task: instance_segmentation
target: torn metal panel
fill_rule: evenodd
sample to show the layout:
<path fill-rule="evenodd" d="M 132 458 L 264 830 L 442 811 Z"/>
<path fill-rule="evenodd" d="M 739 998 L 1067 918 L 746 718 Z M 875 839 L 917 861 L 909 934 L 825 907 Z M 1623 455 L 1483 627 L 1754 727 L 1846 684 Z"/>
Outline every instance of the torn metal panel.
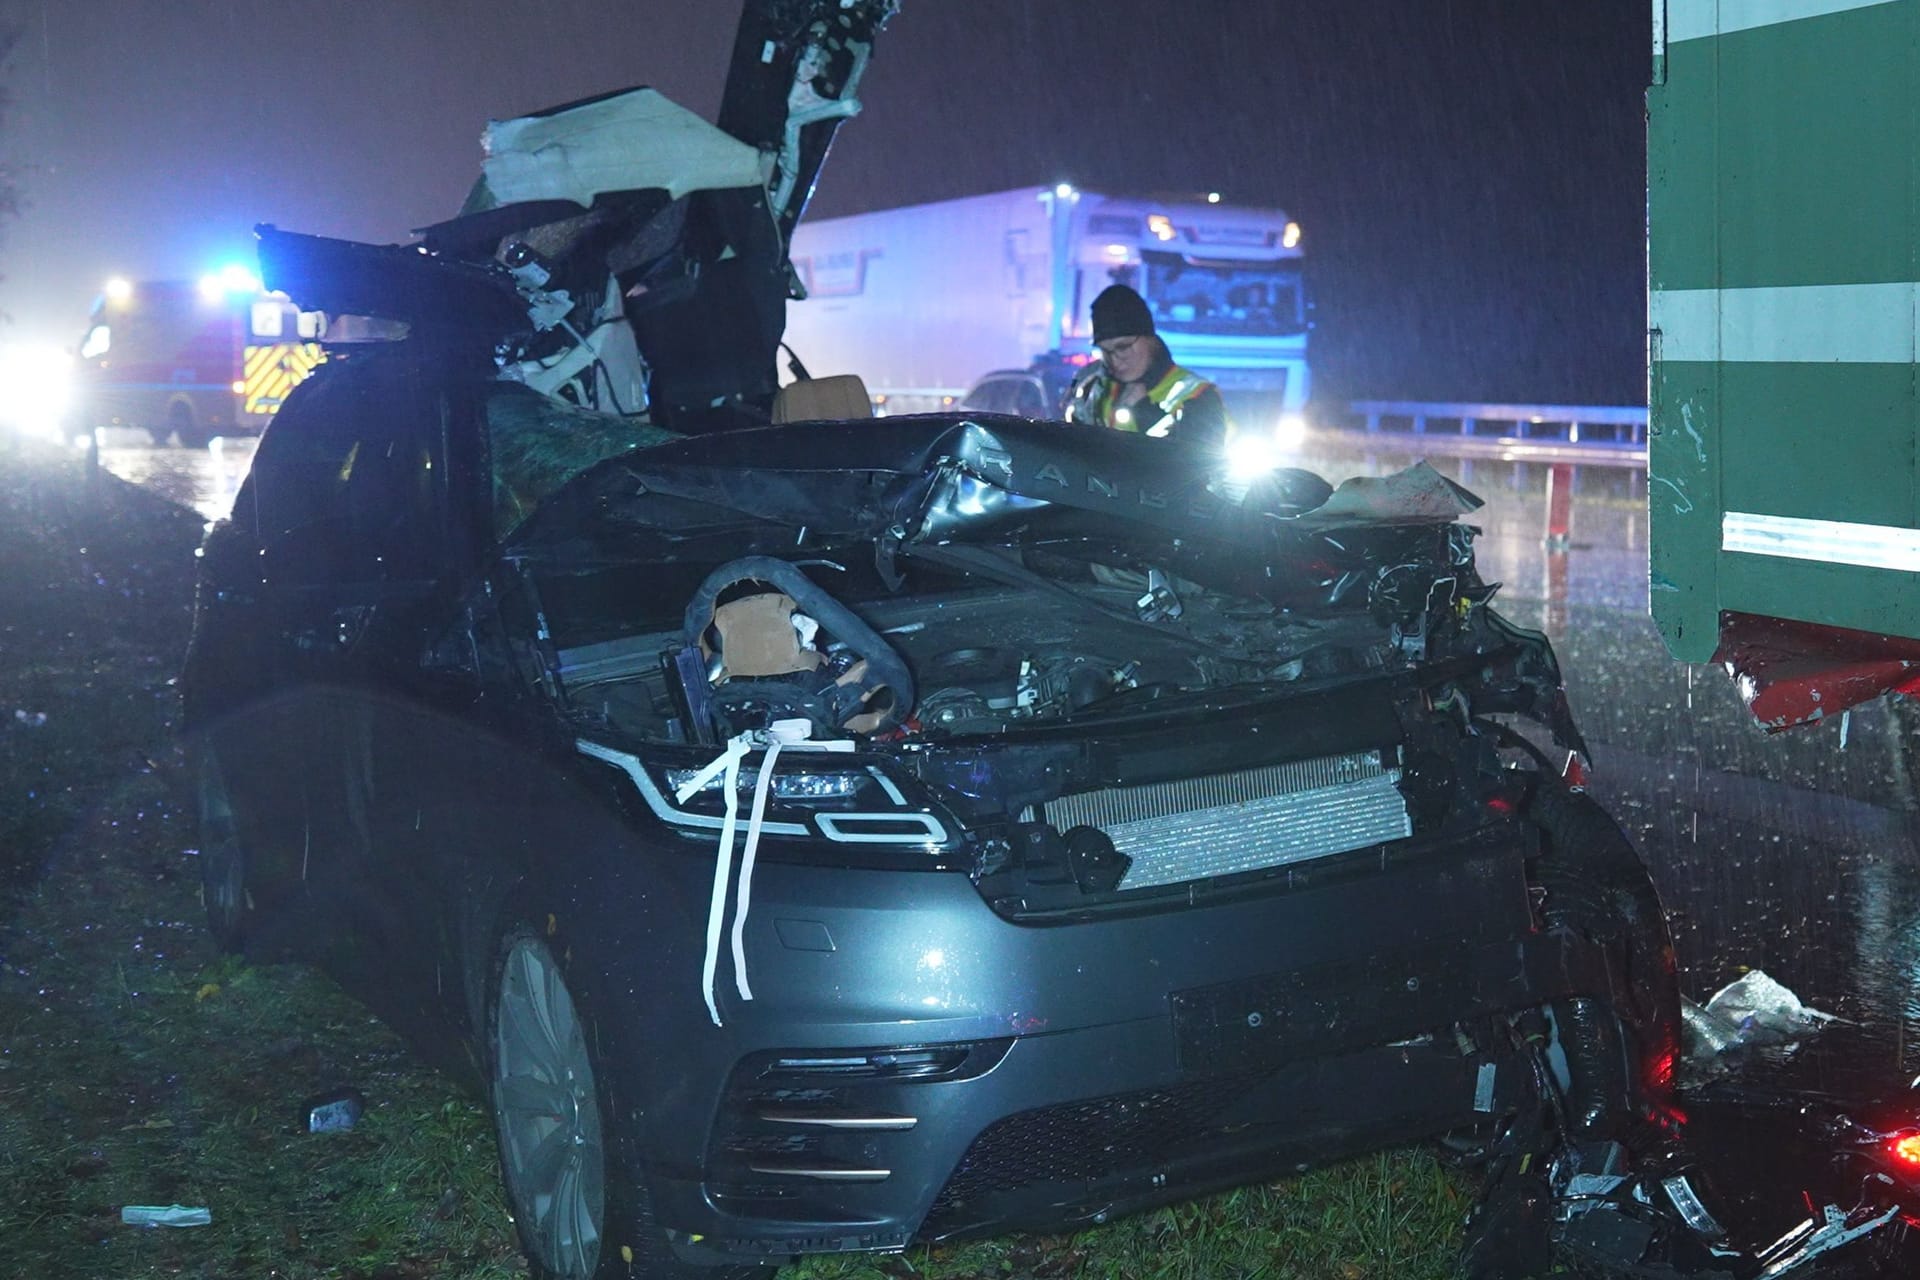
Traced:
<path fill-rule="evenodd" d="M 1303 521 L 1328 524 L 1346 521 L 1454 520 L 1485 505 L 1482 499 L 1421 461 L 1385 477 L 1356 476 L 1341 483 L 1324 502 L 1303 514 Z"/>
<path fill-rule="evenodd" d="M 878 33 L 899 10 L 898 0 L 748 0 L 739 25 L 717 123 L 729 133 L 775 157 L 776 173 L 770 206 L 784 245 L 803 212 L 840 123 L 860 111 L 859 91 Z"/>
<path fill-rule="evenodd" d="M 1756 720 L 1770 733 L 1813 722 L 1889 693 L 1911 693 L 1920 687 L 1920 640 L 1845 630 L 1785 619 L 1727 612 L 1721 619 L 1721 642 L 1712 659 L 1724 666 Z"/>
<path fill-rule="evenodd" d="M 694 191 L 764 186 L 771 172 L 771 158 L 647 87 L 608 94 L 517 118 L 489 122 L 483 137 L 483 180 L 487 194 L 496 205 L 543 200 L 567 200 L 585 208 L 605 193 L 660 189 L 675 199 Z"/>
<path fill-rule="evenodd" d="M 501 337 L 527 326 L 526 314 L 510 278 L 491 269 L 428 255 L 402 246 L 379 246 L 285 231 L 267 224 L 255 228 L 263 282 L 270 288 L 288 294 L 306 308 L 334 315 L 377 317 L 407 323 L 427 340 L 456 341 L 486 355 Z"/>

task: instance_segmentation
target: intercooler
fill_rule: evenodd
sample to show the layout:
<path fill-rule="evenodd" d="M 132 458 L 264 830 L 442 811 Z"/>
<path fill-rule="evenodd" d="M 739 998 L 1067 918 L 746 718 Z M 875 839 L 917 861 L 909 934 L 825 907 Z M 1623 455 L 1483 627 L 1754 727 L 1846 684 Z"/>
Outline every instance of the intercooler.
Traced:
<path fill-rule="evenodd" d="M 1410 836 L 1411 822 L 1397 783 L 1400 770 L 1384 766 L 1376 752 L 1331 757 L 1159 784 L 1098 790 L 1062 797 L 1044 806 L 1044 819 L 1061 832 L 1082 824 L 1099 828 L 1133 861 L 1118 887 L 1124 891 L 1281 866 Z"/>

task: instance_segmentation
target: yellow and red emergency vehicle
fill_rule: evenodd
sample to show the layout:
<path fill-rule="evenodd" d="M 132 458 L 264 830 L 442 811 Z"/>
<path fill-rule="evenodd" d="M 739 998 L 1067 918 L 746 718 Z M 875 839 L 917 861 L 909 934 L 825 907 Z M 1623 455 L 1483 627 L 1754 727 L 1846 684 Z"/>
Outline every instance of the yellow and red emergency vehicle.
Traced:
<path fill-rule="evenodd" d="M 216 435 L 258 435 L 294 385 L 325 358 L 318 341 L 325 327 L 322 314 L 301 311 L 283 294 L 267 292 L 245 268 L 233 267 L 198 280 L 109 281 L 95 305 L 79 352 L 76 397 L 80 428 L 129 427 L 146 431 L 157 444 L 175 436 L 186 447 L 202 447 Z"/>

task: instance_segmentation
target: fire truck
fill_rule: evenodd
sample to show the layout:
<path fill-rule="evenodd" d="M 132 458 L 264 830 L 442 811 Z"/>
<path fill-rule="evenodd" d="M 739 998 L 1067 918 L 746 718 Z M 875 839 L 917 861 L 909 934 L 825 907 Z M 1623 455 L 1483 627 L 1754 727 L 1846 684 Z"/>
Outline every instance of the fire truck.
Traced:
<path fill-rule="evenodd" d="M 264 291 L 249 271 L 236 267 L 198 280 L 109 281 L 94 307 L 79 353 L 76 404 L 82 433 L 112 426 L 146 431 L 157 445 L 173 437 L 186 447 L 203 447 L 217 435 L 258 435 L 295 384 L 325 358 L 319 341 L 325 325 L 322 314 L 300 311 L 285 295 Z"/>

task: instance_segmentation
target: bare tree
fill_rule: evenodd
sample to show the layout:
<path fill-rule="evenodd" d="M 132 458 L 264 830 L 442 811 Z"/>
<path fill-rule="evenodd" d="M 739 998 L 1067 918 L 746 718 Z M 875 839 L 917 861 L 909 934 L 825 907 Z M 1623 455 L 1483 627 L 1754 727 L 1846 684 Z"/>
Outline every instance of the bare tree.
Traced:
<path fill-rule="evenodd" d="M 18 167 L 12 162 L 0 155 L 0 224 L 20 213 L 22 203 Z M 0 23 L 0 75 L 4 75 L 22 36 L 22 30 L 16 23 Z M 13 94 L 4 81 L 0 79 L 0 136 L 4 136 L 9 114 L 14 103 Z"/>

